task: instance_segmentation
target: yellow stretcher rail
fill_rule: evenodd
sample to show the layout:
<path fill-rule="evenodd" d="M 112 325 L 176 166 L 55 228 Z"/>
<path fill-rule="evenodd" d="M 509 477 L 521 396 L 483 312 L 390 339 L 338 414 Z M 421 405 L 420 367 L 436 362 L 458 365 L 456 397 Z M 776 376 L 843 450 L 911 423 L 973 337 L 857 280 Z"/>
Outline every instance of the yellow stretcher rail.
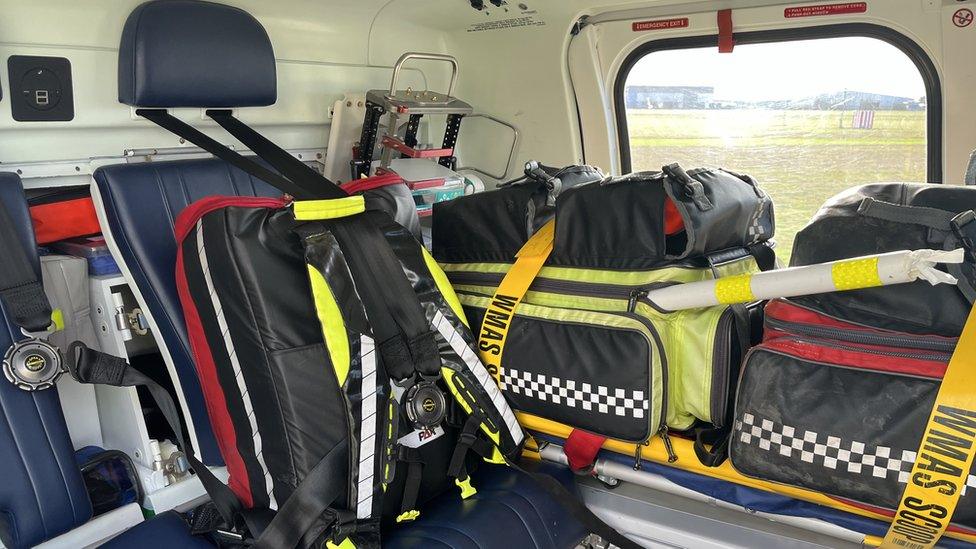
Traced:
<path fill-rule="evenodd" d="M 679 459 L 674 463 L 668 463 L 668 455 L 661 439 L 655 436 L 648 446 L 642 446 L 642 457 L 647 460 L 705 476 L 824 506 L 857 515 L 885 522 L 891 522 L 892 517 L 849 505 L 821 493 L 746 477 L 734 470 L 728 461 L 717 467 L 708 467 L 700 463 L 695 453 L 692 441 L 677 437 L 671 438 L 675 453 Z M 539 432 L 564 439 L 570 435 L 572 427 L 532 415 L 517 412 L 518 421 L 526 430 Z M 636 444 L 609 439 L 604 444 L 603 449 L 633 457 L 638 449 Z M 970 535 L 958 532 L 948 531 L 946 536 L 976 544 L 976 535 Z M 877 546 L 882 542 L 880 537 L 866 535 L 864 543 Z"/>

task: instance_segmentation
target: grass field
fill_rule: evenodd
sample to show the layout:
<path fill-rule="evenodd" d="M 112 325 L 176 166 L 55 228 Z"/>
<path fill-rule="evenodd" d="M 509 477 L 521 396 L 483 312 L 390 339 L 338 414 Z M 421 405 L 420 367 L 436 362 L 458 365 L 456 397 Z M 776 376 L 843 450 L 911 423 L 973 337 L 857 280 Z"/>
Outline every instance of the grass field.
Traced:
<path fill-rule="evenodd" d="M 853 111 L 686 110 L 628 110 L 627 116 L 633 170 L 659 170 L 665 163 L 678 162 L 687 168 L 701 166 L 724 167 L 754 176 L 775 201 L 777 228 L 777 255 L 788 262 L 796 232 L 802 228 L 825 200 L 842 190 L 865 183 L 888 181 L 925 181 L 925 112 L 877 111 L 873 129 L 852 129 Z"/>

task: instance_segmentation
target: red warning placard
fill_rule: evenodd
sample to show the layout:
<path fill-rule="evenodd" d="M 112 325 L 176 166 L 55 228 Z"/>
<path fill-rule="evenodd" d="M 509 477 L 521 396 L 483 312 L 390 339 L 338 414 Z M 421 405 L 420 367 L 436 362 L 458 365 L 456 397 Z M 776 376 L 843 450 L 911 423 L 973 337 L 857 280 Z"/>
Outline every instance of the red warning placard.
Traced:
<path fill-rule="evenodd" d="M 784 17 L 789 18 L 838 15 L 857 13 L 863 13 L 867 11 L 867 2 L 849 2 L 847 3 L 827 4 L 787 8 L 784 11 Z"/>
<path fill-rule="evenodd" d="M 659 30 L 689 27 L 689 18 L 672 18 L 674 19 L 655 20 L 635 22 L 632 25 L 632 30 L 635 32 Z"/>

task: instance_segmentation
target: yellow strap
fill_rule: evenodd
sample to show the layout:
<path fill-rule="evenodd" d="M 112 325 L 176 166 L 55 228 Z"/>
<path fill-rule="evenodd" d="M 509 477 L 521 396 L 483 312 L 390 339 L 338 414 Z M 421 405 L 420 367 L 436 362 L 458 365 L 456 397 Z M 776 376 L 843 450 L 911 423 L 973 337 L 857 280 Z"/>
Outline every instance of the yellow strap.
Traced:
<path fill-rule="evenodd" d="M 478 340 L 479 355 L 496 382 L 501 381 L 501 372 L 502 356 L 508 331 L 515 311 L 553 249 L 554 231 L 555 220 L 551 220 L 540 228 L 526 243 L 516 255 L 516 260 L 497 288 L 486 310 Z"/>
<path fill-rule="evenodd" d="M 305 221 L 330 219 L 344 217 L 364 212 L 365 208 L 364 196 L 359 195 L 343 198 L 318 200 L 296 201 L 293 204 L 295 219 Z"/>
<path fill-rule="evenodd" d="M 903 493 L 892 523 L 880 547 L 889 549 L 931 549 L 945 532 L 964 489 L 976 452 L 976 307 L 970 314 L 943 378 L 910 475 L 908 485 Z"/>

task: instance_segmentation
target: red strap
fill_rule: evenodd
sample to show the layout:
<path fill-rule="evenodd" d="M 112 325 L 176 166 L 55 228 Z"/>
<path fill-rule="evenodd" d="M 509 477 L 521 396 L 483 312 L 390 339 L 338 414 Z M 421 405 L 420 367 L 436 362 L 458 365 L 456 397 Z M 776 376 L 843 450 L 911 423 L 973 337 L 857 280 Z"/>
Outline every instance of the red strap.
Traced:
<path fill-rule="evenodd" d="M 340 185 L 342 189 L 351 194 L 359 193 L 378 188 L 403 183 L 403 179 L 393 171 L 376 175 L 372 177 L 349 181 Z"/>
<path fill-rule="evenodd" d="M 581 472 L 588 471 L 592 468 L 597 454 L 607 438 L 578 429 L 574 429 L 565 441 L 563 449 L 566 456 L 567 456 L 570 468 L 575 472 Z"/>
<path fill-rule="evenodd" d="M 725 9 L 717 12 L 717 20 L 719 29 L 718 48 L 720 53 L 732 53 L 735 43 L 733 35 L 732 13 L 732 9 Z"/>

